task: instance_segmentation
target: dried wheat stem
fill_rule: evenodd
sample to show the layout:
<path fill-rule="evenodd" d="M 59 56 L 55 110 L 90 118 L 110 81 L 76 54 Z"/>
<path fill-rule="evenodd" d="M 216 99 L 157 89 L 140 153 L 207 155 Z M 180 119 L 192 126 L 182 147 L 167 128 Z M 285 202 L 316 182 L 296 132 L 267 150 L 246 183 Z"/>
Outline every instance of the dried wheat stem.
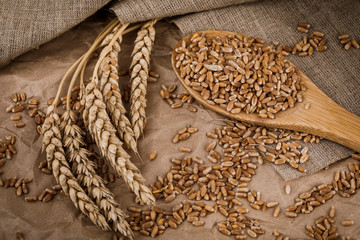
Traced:
<path fill-rule="evenodd" d="M 103 96 L 100 90 L 96 86 L 95 82 L 91 81 L 86 87 L 83 101 L 85 105 L 83 116 L 85 124 L 91 135 L 95 141 L 101 153 L 115 170 L 120 175 L 123 177 L 126 183 L 139 199 L 142 202 L 148 205 L 152 205 L 155 203 L 155 199 L 150 190 L 144 183 L 144 179 L 141 174 L 138 168 L 130 161 L 130 157 L 122 147 L 123 142 L 117 137 L 115 128 L 111 123 L 110 118 L 106 111 L 106 106 L 103 100 Z"/>
<path fill-rule="evenodd" d="M 138 33 L 135 41 L 135 45 L 132 54 L 132 62 L 130 67 L 131 73 L 131 118 L 133 129 L 135 134 L 135 138 L 138 139 L 143 132 L 146 124 L 146 116 L 145 112 L 146 102 L 147 82 L 149 71 L 150 60 L 150 56 L 155 36 L 155 30 L 153 26 L 157 20 L 153 20 L 150 24 L 145 24 L 142 28 Z"/>
<path fill-rule="evenodd" d="M 52 105 L 55 106 L 56 106 L 57 102 L 59 101 L 62 90 L 67 78 L 68 78 L 71 73 L 72 72 L 73 72 L 83 58 L 84 58 L 85 54 L 84 54 L 69 68 L 62 78 L 59 85 L 55 98 Z"/>
<path fill-rule="evenodd" d="M 66 80 L 74 69 L 76 68 L 86 55 L 88 53 L 86 53 L 80 57 L 68 70 L 65 74 L 60 82 L 56 96 L 53 102 L 53 105 L 56 106 L 56 104 L 58 101 L 60 97 L 61 92 L 66 81 Z M 101 32 L 97 37 L 93 45 L 98 41 L 103 39 L 111 29 L 119 23 L 119 21 L 116 17 L 116 19 L 112 20 Z"/>
<path fill-rule="evenodd" d="M 46 153 L 46 157 L 49 163 L 51 163 L 52 170 L 56 180 L 61 186 L 65 194 L 69 196 L 76 208 L 80 209 L 80 211 L 90 218 L 90 219 L 95 225 L 104 230 L 109 230 L 110 228 L 105 218 L 101 213 L 98 207 L 88 196 L 76 180 L 70 169 L 70 168 L 66 159 L 61 139 L 62 139 L 61 133 L 59 128 L 60 122 L 60 117 L 54 111 L 55 107 L 49 107 L 47 116 L 43 125 L 43 135 L 44 135 L 42 148 Z"/>
<path fill-rule="evenodd" d="M 133 240 L 133 233 L 128 222 L 124 219 L 128 216 L 117 206 L 119 205 L 114 198 L 114 197 L 110 190 L 105 186 L 104 181 L 94 170 L 94 164 L 88 157 L 91 153 L 86 149 L 86 145 L 83 139 L 85 134 L 77 124 L 78 118 L 77 114 L 73 111 L 69 110 L 63 114 L 63 120 L 61 125 L 61 129 L 64 133 L 64 137 L 63 142 L 66 149 L 66 154 L 69 160 L 76 163 L 76 169 L 77 179 L 90 195 L 95 199 L 97 204 L 107 218 L 108 223 L 113 225 L 113 231 L 118 231 Z"/>
<path fill-rule="evenodd" d="M 117 25 L 118 25 L 118 21 L 114 20 L 105 28 L 105 29 L 96 39 L 90 48 L 85 54 L 83 58 L 81 60 L 73 75 L 73 77 L 69 85 L 69 89 L 72 89 L 79 74 L 80 74 L 82 67 L 84 64 L 95 50 L 96 50 L 98 46 L 101 42 L 113 28 Z M 71 108 L 70 107 L 70 101 L 67 101 L 67 109 Z M 72 94 L 68 92 L 67 100 L 68 98 L 69 100 L 71 96 L 69 95 Z"/>

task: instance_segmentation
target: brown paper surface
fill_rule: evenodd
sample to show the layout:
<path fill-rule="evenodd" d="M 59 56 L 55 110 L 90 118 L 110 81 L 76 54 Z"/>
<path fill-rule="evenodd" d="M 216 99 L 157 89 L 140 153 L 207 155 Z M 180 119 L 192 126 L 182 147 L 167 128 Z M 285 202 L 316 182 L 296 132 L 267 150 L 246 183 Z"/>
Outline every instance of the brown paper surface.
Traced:
<path fill-rule="evenodd" d="M 44 174 L 36 167 L 45 157 L 40 153 L 41 139 L 36 132 L 34 122 L 24 111 L 21 114 L 26 125 L 23 129 L 16 129 L 10 118 L 11 114 L 4 111 L 11 102 L 11 92 L 24 92 L 31 98 L 41 100 L 40 108 L 45 112 L 47 100 L 55 95 L 60 79 L 66 71 L 89 47 L 96 36 L 106 24 L 106 19 L 100 15 L 95 15 L 83 23 L 43 46 L 18 58 L 11 64 L 0 70 L 0 103 L 2 110 L 0 117 L 0 136 L 13 135 L 17 137 L 16 147 L 19 152 L 1 168 L 5 172 L 0 176 L 3 180 L 14 176 L 35 179 L 29 185 L 30 195 L 38 195 L 46 188 L 56 184 L 53 176 Z M 221 116 L 198 105 L 198 112 L 194 113 L 188 111 L 185 107 L 178 109 L 171 109 L 166 102 L 161 99 L 159 92 L 162 84 L 178 86 L 178 93 L 184 91 L 172 70 L 169 54 L 181 36 L 179 31 L 171 24 L 160 22 L 156 26 L 157 32 L 154 50 L 152 56 L 152 69 L 161 75 L 159 81 L 148 85 L 148 105 L 147 110 L 148 122 L 144 137 L 139 142 L 139 150 L 144 162 L 132 157 L 133 162 L 138 166 L 149 184 L 153 183 L 158 175 L 164 176 L 171 166 L 170 159 L 188 156 L 200 156 L 208 165 L 204 148 L 209 141 L 204 134 L 218 126 Z M 301 215 L 295 219 L 289 219 L 283 215 L 287 206 L 293 204 L 294 198 L 318 184 L 331 182 L 333 174 L 336 170 L 345 170 L 348 164 L 355 160 L 344 160 L 331 165 L 328 170 L 287 182 L 267 163 L 258 167 L 249 188 L 261 192 L 263 201 L 279 201 L 282 212 L 278 218 L 272 218 L 272 209 L 264 212 L 251 209 L 245 200 L 241 200 L 249 210 L 248 216 L 259 219 L 261 227 L 267 232 L 257 239 L 273 239 L 272 232 L 276 230 L 291 238 L 306 238 L 305 231 L 306 224 L 313 225 L 316 218 L 326 214 L 331 206 L 335 206 L 336 210 L 335 224 L 342 236 L 360 237 L 360 194 L 358 193 L 347 199 L 336 196 L 325 204 L 317 208 L 309 215 Z M 24 196 L 17 198 L 14 187 L 6 189 L 0 186 L 0 239 L 15 239 L 15 232 L 23 232 L 25 239 L 111 239 L 112 233 L 99 230 L 82 214 L 75 208 L 69 198 L 59 194 L 51 201 L 47 203 L 38 202 L 28 203 L 24 201 Z M 201 219 L 207 223 L 202 227 L 195 227 L 187 222 L 182 223 L 177 230 L 167 229 L 164 234 L 156 238 L 161 240 L 170 239 L 233 239 L 220 234 L 216 228 L 216 223 L 225 219 L 218 212 Z M 113 183 L 108 185 L 123 209 L 134 205 L 134 195 L 129 192 L 122 179 L 118 179 Z M 171 140 L 176 131 L 187 124 L 200 128 L 198 132 L 185 141 L 177 144 L 172 144 Z M 124 36 L 123 52 L 120 56 L 121 69 L 128 67 L 135 33 Z M 166 205 L 162 199 L 156 205 L 165 209 L 170 209 L 186 197 L 178 196 L 172 203 Z M 340 223 L 345 219 L 355 220 L 354 226 L 344 228 Z M 151 162 L 146 158 L 153 150 L 158 152 L 157 158 Z M 192 153 L 182 153 L 178 150 L 183 146 L 192 147 Z M 292 188 L 291 195 L 285 195 L 284 190 L 286 184 L 290 184 Z M 127 84 L 129 76 L 120 78 L 121 84 Z M 136 239 L 150 239 L 136 232 Z M 91 61 L 92 66 L 96 60 Z M 89 67 L 88 74 L 92 71 Z"/>

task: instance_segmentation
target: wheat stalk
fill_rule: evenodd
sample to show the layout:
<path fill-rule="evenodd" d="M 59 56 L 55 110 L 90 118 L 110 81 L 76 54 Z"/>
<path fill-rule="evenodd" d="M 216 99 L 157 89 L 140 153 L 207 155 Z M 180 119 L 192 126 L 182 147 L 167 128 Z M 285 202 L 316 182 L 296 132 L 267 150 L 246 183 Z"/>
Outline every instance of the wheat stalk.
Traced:
<path fill-rule="evenodd" d="M 149 73 L 150 57 L 151 52 L 155 37 L 155 30 L 153 26 L 157 20 L 154 20 L 149 23 L 146 23 L 138 33 L 135 41 L 135 45 L 132 54 L 132 62 L 130 66 L 131 74 L 131 116 L 132 126 L 135 134 L 135 138 L 138 139 L 143 132 L 146 124 L 146 112 L 145 114 L 146 103 L 147 81 Z"/>
<path fill-rule="evenodd" d="M 53 174 L 56 180 L 61 186 L 64 193 L 69 196 L 76 208 L 80 209 L 80 211 L 90 218 L 90 219 L 95 225 L 104 230 L 109 230 L 110 228 L 105 218 L 101 213 L 98 207 L 88 196 L 76 180 L 70 169 L 69 165 L 66 159 L 62 143 L 62 136 L 59 128 L 60 124 L 60 116 L 54 112 L 55 106 L 49 106 L 47 116 L 43 125 L 42 129 L 44 137 L 43 136 L 42 148 L 46 153 L 46 157 L 48 162 L 52 167 Z"/>
<path fill-rule="evenodd" d="M 84 95 L 84 72 L 88 61 L 91 55 L 97 48 L 105 46 L 94 71 L 97 73 L 101 63 L 104 68 L 108 59 L 114 59 L 114 51 L 120 52 L 120 45 L 118 41 L 123 34 L 134 30 L 141 25 L 134 26 L 124 31 L 127 25 L 121 26 L 116 18 L 100 33 L 89 50 L 72 65 L 62 78 L 53 104 L 49 106 L 47 116 L 43 125 L 43 141 L 42 150 L 46 152 L 48 167 L 52 170 L 56 180 L 61 186 L 64 193 L 69 196 L 74 205 L 90 218 L 95 225 L 104 230 L 110 229 L 105 217 L 101 212 L 100 207 L 105 214 L 109 223 L 113 223 L 113 230 L 117 230 L 132 239 L 134 235 L 125 219 L 126 215 L 118 208 L 118 204 L 114 199 L 113 194 L 105 187 L 104 182 L 95 172 L 94 165 L 88 160 L 89 152 L 84 148 L 83 133 L 76 123 L 77 118 L 70 110 L 70 94 L 73 86 L 80 73 L 81 99 L 87 103 L 83 114 L 87 117 L 83 119 L 96 141 L 102 152 L 117 172 L 123 176 L 130 189 L 135 192 L 140 201 L 149 205 L 154 204 L 155 200 L 151 192 L 144 184 L 144 180 L 136 166 L 130 161 L 130 157 L 122 147 L 122 142 L 116 135 L 116 128 L 111 124 L 101 92 L 97 89 L 95 83 L 98 83 L 97 75 L 87 89 L 90 89 Z M 111 71 L 107 80 L 102 76 L 101 89 L 108 95 L 116 96 L 114 106 L 122 111 L 121 95 L 116 80 L 113 76 L 117 74 L 116 69 Z M 59 115 L 55 113 L 56 105 L 66 80 L 73 71 L 75 71 L 69 85 L 68 93 L 67 110 L 64 115 L 63 129 L 66 136 L 63 140 L 60 128 L 61 123 Z M 68 156 L 73 163 L 74 168 L 79 180 L 96 201 L 100 208 L 93 202 L 80 185 L 71 171 L 63 147 L 62 138 L 67 149 Z M 125 135 L 129 130 L 124 131 L 119 127 L 119 133 L 123 133 L 123 138 L 129 145 L 132 150 L 137 153 L 135 140 L 131 143 Z M 126 113 L 121 112 L 113 117 L 120 127 L 125 120 L 120 117 Z M 109 96 L 106 101 L 111 103 L 113 97 Z M 112 90 L 106 92 L 109 82 Z M 126 125 L 131 126 L 128 119 Z M 92 108 L 87 107 L 95 104 Z M 110 30 L 114 32 L 109 35 Z M 109 111 L 113 110 L 108 106 Z M 95 116 L 100 119 L 93 118 Z"/>
<path fill-rule="evenodd" d="M 104 181 L 94 170 L 94 164 L 88 157 L 91 153 L 85 148 L 86 144 L 84 142 L 84 133 L 78 125 L 76 125 L 78 118 L 77 114 L 74 111 L 68 110 L 63 115 L 63 120 L 61 125 L 61 129 L 64 133 L 63 143 L 66 149 L 66 154 L 69 160 L 76 163 L 76 172 L 78 180 L 91 196 L 95 199 L 97 204 L 107 218 L 108 224 L 112 223 L 114 231 L 118 231 L 131 239 L 134 239 L 133 233 L 129 225 L 125 219 L 128 216 L 119 208 L 117 208 L 118 204 L 110 190 L 105 186 Z"/>
<path fill-rule="evenodd" d="M 130 157 L 122 146 L 123 144 L 116 134 L 116 129 L 111 123 L 110 118 L 106 111 L 106 106 L 103 100 L 103 96 L 100 90 L 96 86 L 94 79 L 86 86 L 82 102 L 86 105 L 85 106 L 83 117 L 88 130 L 98 146 L 101 153 L 109 163 L 116 171 L 120 175 L 123 177 L 126 183 L 139 199 L 142 202 L 147 205 L 152 205 L 155 203 L 155 199 L 150 190 L 144 183 L 144 179 L 141 174 L 138 168 L 130 161 Z"/>
<path fill-rule="evenodd" d="M 139 156 L 136 143 L 130 121 L 126 116 L 126 110 L 123 104 L 119 86 L 118 82 L 119 78 L 118 73 L 118 55 L 121 50 L 120 45 L 122 41 L 122 36 L 121 33 L 115 42 L 110 41 L 107 46 L 110 50 L 108 52 L 106 46 L 103 51 L 104 59 L 100 58 L 98 62 L 100 63 L 99 68 L 101 77 L 99 84 L 99 88 L 102 92 L 108 113 L 110 114 L 112 122 L 117 129 L 120 139 L 137 155 Z M 95 68 L 93 78 L 96 79 L 98 75 L 98 69 Z M 112 33 L 110 37 L 114 38 L 117 36 Z M 111 42 L 113 45 L 111 46 Z"/>

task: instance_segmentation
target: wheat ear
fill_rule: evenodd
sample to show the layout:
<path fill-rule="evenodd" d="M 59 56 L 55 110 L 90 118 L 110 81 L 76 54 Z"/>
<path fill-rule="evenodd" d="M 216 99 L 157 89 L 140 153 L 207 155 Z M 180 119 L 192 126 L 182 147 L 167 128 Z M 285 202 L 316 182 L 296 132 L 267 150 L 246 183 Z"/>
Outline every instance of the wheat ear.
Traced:
<path fill-rule="evenodd" d="M 112 122 L 117 129 L 120 138 L 126 145 L 130 149 L 137 155 L 139 156 L 133 130 L 130 122 L 126 115 L 126 110 L 123 104 L 119 86 L 118 82 L 119 78 L 118 73 L 118 55 L 121 50 L 120 45 L 122 41 L 122 34 L 119 34 L 116 41 L 110 41 L 108 45 L 104 48 L 102 53 L 100 54 L 105 56 L 99 58 L 99 69 L 94 70 L 93 78 L 96 79 L 98 75 L 98 71 L 101 76 L 99 84 L 99 88 L 102 92 L 108 113 L 110 114 Z M 114 39 L 117 35 L 112 33 L 110 36 Z"/>
<path fill-rule="evenodd" d="M 60 116 L 54 112 L 55 106 L 50 106 L 48 109 L 48 113 L 42 128 L 44 138 L 43 136 L 42 148 L 46 153 L 46 157 L 49 163 L 51 163 L 53 174 L 56 180 L 61 186 L 64 193 L 69 196 L 76 208 L 80 209 L 80 211 L 90 218 L 90 219 L 95 225 L 104 230 L 111 230 L 105 218 L 101 213 L 98 207 L 89 197 L 81 187 L 76 180 L 70 169 L 69 165 L 66 159 L 62 143 L 62 136 L 59 128 L 60 124 Z"/>
<path fill-rule="evenodd" d="M 86 144 L 84 142 L 84 134 L 85 134 L 77 124 L 78 118 L 77 114 L 74 111 L 68 110 L 63 114 L 63 119 L 61 129 L 64 133 L 64 145 L 66 149 L 66 154 L 69 160 L 76 163 L 76 169 L 77 179 L 81 184 L 94 199 L 99 207 L 107 218 L 108 223 L 112 225 L 114 231 L 118 231 L 132 240 L 134 236 L 129 224 L 125 219 L 128 216 L 119 208 L 117 208 L 118 204 L 110 190 L 105 186 L 104 181 L 94 170 L 94 164 L 88 157 L 91 153 L 85 148 Z"/>
<path fill-rule="evenodd" d="M 155 30 L 153 26 L 157 20 L 154 20 L 149 23 L 147 23 L 138 31 L 137 36 L 132 54 L 132 61 L 130 66 L 131 76 L 131 116 L 132 126 L 135 134 L 135 138 L 138 139 L 143 132 L 146 124 L 146 115 L 145 113 L 146 103 L 147 81 L 149 73 L 150 57 L 151 52 L 155 37 Z"/>
<path fill-rule="evenodd" d="M 116 134 L 116 129 L 111 123 L 110 118 L 106 111 L 106 106 L 103 100 L 102 92 L 96 87 L 96 83 L 93 81 L 86 86 L 83 101 L 85 105 L 83 116 L 88 130 L 98 146 L 101 153 L 118 174 L 122 176 L 129 188 L 133 191 L 140 201 L 147 205 L 152 205 L 155 203 L 155 199 L 150 190 L 144 183 L 145 181 L 137 167 L 130 161 L 130 157 L 122 147 L 123 144 Z"/>

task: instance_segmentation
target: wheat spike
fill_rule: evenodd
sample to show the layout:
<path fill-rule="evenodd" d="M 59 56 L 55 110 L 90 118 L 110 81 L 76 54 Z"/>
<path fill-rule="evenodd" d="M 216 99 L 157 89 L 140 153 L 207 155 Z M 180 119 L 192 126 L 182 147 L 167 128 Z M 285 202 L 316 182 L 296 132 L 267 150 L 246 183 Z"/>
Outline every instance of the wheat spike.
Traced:
<path fill-rule="evenodd" d="M 106 111 L 106 106 L 103 100 L 103 96 L 100 90 L 96 86 L 94 79 L 85 87 L 84 99 L 82 100 L 85 105 L 85 109 L 83 115 L 87 128 L 98 146 L 101 153 L 118 174 L 122 176 L 129 187 L 139 199 L 142 202 L 147 205 L 152 205 L 155 203 L 155 199 L 150 190 L 144 183 L 145 181 L 137 167 L 130 161 L 130 157 L 122 146 L 123 144 L 116 134 L 116 129 L 111 123 L 110 118 Z"/>
<path fill-rule="evenodd" d="M 155 37 L 155 30 L 153 26 L 156 22 L 154 19 L 150 24 L 145 24 L 142 29 L 138 31 L 137 36 L 132 54 L 132 62 L 130 66 L 131 74 L 131 116 L 132 126 L 135 134 L 135 138 L 138 139 L 143 132 L 146 124 L 146 112 L 145 114 L 146 103 L 147 81 L 149 73 L 150 57 L 151 52 Z"/>
<path fill-rule="evenodd" d="M 102 92 L 108 113 L 110 114 L 112 122 L 117 129 L 120 139 L 123 140 L 127 147 L 131 149 L 135 153 L 138 155 L 137 146 L 131 124 L 129 120 L 126 115 L 126 110 L 123 104 L 118 82 L 119 79 L 118 74 L 118 55 L 121 50 L 120 45 L 122 38 L 120 35 L 119 39 L 102 61 L 99 68 L 101 77 L 99 84 L 99 88 Z"/>
<path fill-rule="evenodd" d="M 53 174 L 56 180 L 61 186 L 65 194 L 69 196 L 76 208 L 80 209 L 80 211 L 90 218 L 90 219 L 95 225 L 104 230 L 109 230 L 110 228 L 105 218 L 98 207 L 90 198 L 81 187 L 75 178 L 71 171 L 68 163 L 66 159 L 62 143 L 62 136 L 59 128 L 60 124 L 60 116 L 54 112 L 55 107 L 52 104 L 48 109 L 48 113 L 42 128 L 44 137 L 43 140 L 42 148 L 46 153 L 46 157 L 52 168 Z"/>
<path fill-rule="evenodd" d="M 94 164 L 88 157 L 91 153 L 85 148 L 86 144 L 84 142 L 84 133 L 78 125 L 76 125 L 78 118 L 77 114 L 73 111 L 69 110 L 63 114 L 63 119 L 61 129 L 64 133 L 64 145 L 66 149 L 66 154 L 70 161 L 77 163 L 76 168 L 77 178 L 80 183 L 95 200 L 97 204 L 107 218 L 108 223 L 111 224 L 114 231 L 118 231 L 132 240 L 134 237 L 133 233 L 128 223 L 125 219 L 127 216 L 121 209 L 117 207 L 119 205 L 114 198 L 114 197 L 110 190 L 105 186 L 104 181 L 94 170 Z"/>

